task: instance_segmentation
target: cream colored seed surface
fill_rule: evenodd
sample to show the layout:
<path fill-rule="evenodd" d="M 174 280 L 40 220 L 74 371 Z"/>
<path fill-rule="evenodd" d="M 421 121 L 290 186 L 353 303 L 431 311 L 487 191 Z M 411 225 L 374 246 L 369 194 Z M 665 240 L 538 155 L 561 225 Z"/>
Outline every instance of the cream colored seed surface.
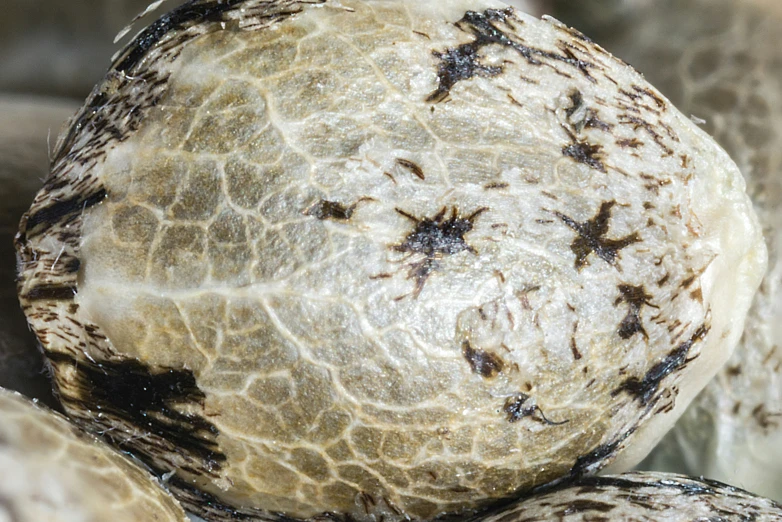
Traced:
<path fill-rule="evenodd" d="M 649 2 L 603 29 L 591 28 L 590 34 L 647 74 L 647 78 L 662 90 L 683 111 L 703 119 L 703 129 L 712 134 L 737 163 L 747 181 L 748 192 L 761 222 L 769 252 L 769 268 L 750 309 L 744 334 L 733 356 L 696 400 L 664 442 L 653 465 L 669 470 L 712 477 L 782 502 L 782 330 L 778 321 L 782 310 L 782 214 L 779 207 L 782 196 L 782 57 L 778 29 L 782 14 L 779 3 L 766 0 L 747 2 L 735 0 L 692 0 L 685 3 L 669 0 Z M 659 38 L 662 26 L 672 35 L 667 38 Z M 670 66 L 657 67 L 662 56 Z M 617 33 L 613 27 L 624 27 Z"/>
<path fill-rule="evenodd" d="M 555 479 L 594 472 L 621 453 L 625 466 L 640 460 L 730 353 L 742 329 L 744 314 L 765 266 L 765 249 L 740 176 L 726 154 L 632 70 L 574 32 L 550 20 L 540 21 L 493 2 L 342 1 L 265 3 L 247 0 L 222 14 L 222 19 L 170 32 L 129 69 L 112 71 L 59 144 L 52 176 L 22 223 L 19 246 L 23 269 L 20 290 L 23 306 L 53 365 L 57 384 L 68 412 L 163 473 L 177 470 L 171 485 L 197 513 L 208 508 L 193 486 L 236 512 L 258 515 L 260 510 L 305 517 L 331 511 L 365 521 L 374 515 L 421 518 L 472 508 Z M 448 80 L 441 67 L 446 59 L 467 56 L 471 44 L 477 53 L 470 75 Z M 504 38 L 483 46 L 474 42 L 498 33 Z"/>
<path fill-rule="evenodd" d="M 61 416 L 38 406 L 16 393 L 0 389 L 0 484 L 0 520 L 11 522 L 104 522 L 171 521 L 186 522 L 187 518 L 178 503 L 148 473 L 118 454 L 94 437 L 82 432 Z"/>

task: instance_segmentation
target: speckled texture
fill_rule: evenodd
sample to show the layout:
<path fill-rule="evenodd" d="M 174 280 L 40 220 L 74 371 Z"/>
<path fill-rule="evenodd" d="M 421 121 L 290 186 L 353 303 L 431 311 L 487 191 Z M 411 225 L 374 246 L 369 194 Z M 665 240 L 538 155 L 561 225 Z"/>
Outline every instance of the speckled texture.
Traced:
<path fill-rule="evenodd" d="M 747 179 L 748 190 L 762 224 L 769 251 L 769 269 L 750 310 L 745 331 L 734 356 L 693 405 L 657 453 L 657 458 L 645 465 L 712 477 L 782 501 L 782 348 L 782 330 L 778 321 L 782 312 L 782 261 L 782 206 L 782 47 L 778 27 L 782 20 L 781 3 L 762 0 L 756 2 L 687 0 L 674 2 L 643 2 L 618 17 L 604 27 L 587 27 L 593 36 L 639 68 L 684 112 L 705 120 L 702 127 L 727 149 Z M 660 39 L 661 26 L 670 36 Z"/>
<path fill-rule="evenodd" d="M 53 143 L 62 126 L 78 107 L 77 103 L 48 98 L 0 95 L 0 387 L 10 388 L 51 403 L 50 383 L 43 373 L 43 360 L 34 335 L 27 326 L 24 315 L 19 306 L 15 282 L 17 267 L 13 239 L 18 229 L 19 220 L 47 175 L 49 167 L 48 135 Z"/>
<path fill-rule="evenodd" d="M 494 514 L 484 515 L 473 520 L 483 522 L 585 522 L 608 521 L 670 522 L 694 521 L 713 522 L 734 521 L 777 522 L 782 519 L 782 506 L 772 501 L 719 482 L 664 473 L 641 472 L 585 478 L 565 488 L 541 494 Z"/>
<path fill-rule="evenodd" d="M 84 426 L 98 430 L 161 473 L 177 472 L 169 483 L 191 508 L 218 519 L 238 515 L 271 519 L 275 511 L 302 518 L 327 512 L 362 520 L 375 516 L 424 518 L 474 508 L 540 484 L 594 472 L 618 456 L 627 465 L 641 458 L 729 354 L 742 329 L 744 313 L 765 265 L 765 250 L 739 174 L 727 155 L 635 72 L 574 31 L 551 20 L 540 21 L 491 2 L 246 2 L 198 2 L 179 9 L 125 51 L 56 147 L 52 175 L 22 222 L 19 238 L 21 301 L 48 355 L 65 409 Z"/>
<path fill-rule="evenodd" d="M 183 509 L 164 491 L 153 477 L 94 437 L 83 433 L 61 416 L 33 403 L 16 393 L 0 389 L 0 495 L 0 520 L 14 522 L 136 522 L 140 521 L 161 522 L 187 522 Z"/>

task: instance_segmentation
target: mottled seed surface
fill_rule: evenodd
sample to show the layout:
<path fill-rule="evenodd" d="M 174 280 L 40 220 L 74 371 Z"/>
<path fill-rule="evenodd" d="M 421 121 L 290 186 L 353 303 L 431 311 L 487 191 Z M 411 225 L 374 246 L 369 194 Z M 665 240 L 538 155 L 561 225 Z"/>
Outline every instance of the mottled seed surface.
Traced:
<path fill-rule="evenodd" d="M 48 170 L 47 134 L 56 135 L 62 126 L 78 107 L 78 103 L 43 97 L 0 96 L 0 179 L 0 387 L 11 389 L 32 397 L 41 397 L 51 404 L 51 384 L 42 372 L 44 364 L 34 335 L 27 326 L 24 315 L 19 307 L 16 284 L 17 262 L 13 241 L 18 228 L 19 220 L 29 206 L 29 202 L 40 188 Z"/>
<path fill-rule="evenodd" d="M 765 265 L 765 249 L 739 173 L 725 153 L 635 72 L 578 33 L 551 20 L 538 20 L 494 2 L 286 1 L 201 1 L 171 12 L 124 51 L 58 144 L 51 176 L 23 220 L 17 242 L 22 263 L 20 294 L 25 312 L 46 350 L 64 406 L 82 425 L 99 431 L 160 473 L 176 472 L 168 483 L 191 509 L 214 518 L 294 516 L 421 518 L 471 509 L 537 485 L 592 473 L 620 455 L 626 466 L 640 459 L 729 355 Z"/>
<path fill-rule="evenodd" d="M 769 253 L 769 269 L 749 311 L 746 327 L 735 354 L 682 418 L 649 465 L 683 473 L 703 474 L 782 501 L 782 332 L 778 323 L 782 306 L 782 250 L 782 217 L 780 203 L 782 196 L 782 49 L 777 28 L 782 17 L 779 3 L 762 0 L 755 2 L 690 0 L 686 2 L 642 2 L 604 26 L 594 24 L 581 13 L 576 14 L 590 34 L 637 67 L 683 111 L 704 120 L 702 125 L 731 155 L 746 178 L 749 193 L 761 223 Z M 672 35 L 667 38 L 659 38 L 662 26 Z"/>

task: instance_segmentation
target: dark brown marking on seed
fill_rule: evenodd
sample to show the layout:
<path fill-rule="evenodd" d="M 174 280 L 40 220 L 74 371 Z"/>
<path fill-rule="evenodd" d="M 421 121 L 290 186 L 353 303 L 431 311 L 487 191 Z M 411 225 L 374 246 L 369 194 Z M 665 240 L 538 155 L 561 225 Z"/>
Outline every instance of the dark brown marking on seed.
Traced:
<path fill-rule="evenodd" d="M 56 224 L 66 218 L 68 218 L 100 203 L 107 197 L 107 191 L 101 188 L 96 191 L 85 196 L 78 195 L 68 199 L 57 201 L 37 211 L 28 217 L 22 226 L 28 236 L 35 232 L 35 228 L 41 225 L 46 229 Z"/>
<path fill-rule="evenodd" d="M 304 211 L 304 215 L 312 216 L 320 220 L 325 220 L 329 219 L 339 221 L 346 221 L 350 219 L 356 207 L 356 204 L 346 206 L 342 203 L 325 200 L 321 200 Z"/>
<path fill-rule="evenodd" d="M 174 32 L 191 23 L 216 22 L 224 22 L 223 13 L 246 1 L 244 0 L 213 0 L 199 3 L 189 2 L 173 10 L 153 23 L 140 34 L 120 62 L 112 70 L 128 73 L 143 59 L 147 52 L 167 34 Z"/>
<path fill-rule="evenodd" d="M 578 348 L 576 340 L 576 335 L 579 323 L 578 320 L 576 320 L 573 327 L 573 332 L 572 332 L 570 345 L 571 351 L 575 360 L 579 360 L 582 358 L 582 354 Z M 571 311 L 575 312 L 576 308 L 568 303 L 568 307 Z"/>
<path fill-rule="evenodd" d="M 632 85 L 632 89 L 638 93 L 645 95 L 652 99 L 657 105 L 660 109 L 664 109 L 666 106 L 665 102 L 660 96 L 653 92 L 650 88 L 646 87 L 641 87 L 636 84 Z"/>
<path fill-rule="evenodd" d="M 576 89 L 568 95 L 568 97 L 571 103 L 570 107 L 566 108 L 565 113 L 569 120 L 584 104 L 583 95 L 578 89 Z"/>
<path fill-rule="evenodd" d="M 571 344 L 570 342 L 571 351 L 575 360 L 580 360 L 582 357 L 582 355 L 578 349 L 575 337 L 575 335 L 571 336 Z"/>
<path fill-rule="evenodd" d="M 487 184 L 482 187 L 486 190 L 503 189 L 509 187 L 509 183 L 505 182 L 492 182 Z"/>
<path fill-rule="evenodd" d="M 397 165 L 404 168 L 408 170 L 421 180 L 425 180 L 425 176 L 422 168 L 416 163 L 410 160 L 402 158 L 397 158 L 395 161 Z"/>
<path fill-rule="evenodd" d="M 631 92 L 625 89 L 619 89 L 619 93 L 628 98 L 634 102 L 636 102 L 642 98 L 642 96 L 636 92 Z"/>
<path fill-rule="evenodd" d="M 569 420 L 557 422 L 552 421 L 547 418 L 540 407 L 536 404 L 524 406 L 532 398 L 527 394 L 522 392 L 518 392 L 509 397 L 504 403 L 503 410 L 506 414 L 508 423 L 514 423 L 524 418 L 529 417 L 539 422 L 555 426 L 567 423 Z"/>
<path fill-rule="evenodd" d="M 637 138 L 633 138 L 629 139 L 617 139 L 615 142 L 619 147 L 624 148 L 630 148 L 635 149 L 644 146 L 643 142 Z"/>
<path fill-rule="evenodd" d="M 726 372 L 729 377 L 734 378 L 742 374 L 742 369 L 740 364 L 738 364 L 738 365 L 726 367 Z"/>
<path fill-rule="evenodd" d="M 690 287 L 696 279 L 697 275 L 693 274 L 682 281 L 680 285 L 681 287 L 686 289 Z"/>
<path fill-rule="evenodd" d="M 737 488 L 713 480 L 702 478 L 689 478 L 651 482 L 647 480 L 635 480 L 630 476 L 609 476 L 605 477 L 593 476 L 580 478 L 574 486 L 578 488 L 580 494 L 596 493 L 607 488 L 611 488 L 630 493 L 635 497 L 637 490 L 652 489 L 674 489 L 687 496 L 714 495 L 718 494 L 714 488 L 726 489 L 728 492 L 743 491 Z M 653 496 L 643 495 L 647 499 L 653 499 Z"/>
<path fill-rule="evenodd" d="M 42 284 L 32 288 L 29 292 L 20 296 L 27 301 L 38 301 L 42 300 L 51 301 L 58 301 L 73 300 L 77 292 L 77 287 L 70 285 L 46 284 Z"/>
<path fill-rule="evenodd" d="M 607 459 L 617 451 L 621 443 L 636 430 L 632 428 L 616 439 L 610 442 L 601 444 L 597 446 L 589 452 L 578 457 L 567 476 L 556 480 L 554 484 L 564 482 L 569 480 L 582 478 L 586 475 L 594 473 L 602 467 Z M 547 486 L 545 486 L 535 489 L 543 489 Z"/>
<path fill-rule="evenodd" d="M 553 514 L 560 516 L 567 516 L 584 513 L 584 514 L 597 512 L 604 513 L 610 513 L 617 505 L 589 499 L 577 499 L 566 503 L 559 504 L 555 506 L 563 509 Z M 590 521 L 594 520 L 592 517 Z"/>
<path fill-rule="evenodd" d="M 635 286 L 622 284 L 617 286 L 620 292 L 620 296 L 614 301 L 614 307 L 624 302 L 628 304 L 628 310 L 627 314 L 619 325 L 618 332 L 619 336 L 623 339 L 628 339 L 637 333 L 641 333 L 648 340 L 648 336 L 643 326 L 640 315 L 641 310 L 644 305 L 655 308 L 659 308 L 650 302 L 652 295 L 647 294 L 643 285 Z"/>
<path fill-rule="evenodd" d="M 591 144 L 585 141 L 575 140 L 574 142 L 562 148 L 562 154 L 573 159 L 579 163 L 585 164 L 603 173 L 607 173 L 605 165 L 602 161 L 603 157 L 601 145 Z"/>
<path fill-rule="evenodd" d="M 583 42 L 590 43 L 594 42 L 588 37 L 581 32 L 576 29 L 569 26 L 561 26 L 559 25 L 556 27 L 577 39 Z M 598 48 L 599 51 L 605 52 Z"/>
<path fill-rule="evenodd" d="M 782 420 L 782 411 L 778 412 L 772 412 L 767 409 L 766 405 L 761 403 L 756 406 L 752 411 L 752 416 L 760 428 L 764 430 L 767 430 L 771 428 L 777 428 Z"/>
<path fill-rule="evenodd" d="M 767 364 L 771 361 L 774 356 L 774 355 L 779 347 L 778 345 L 774 345 L 763 360 L 763 365 Z"/>
<path fill-rule="evenodd" d="M 494 378 L 505 368 L 505 361 L 495 353 L 473 348 L 468 340 L 462 342 L 462 355 L 469 364 L 473 372 L 480 375 L 485 378 Z"/>
<path fill-rule="evenodd" d="M 462 217 L 456 207 L 452 207 L 449 216 L 447 207 L 443 207 L 433 218 L 418 218 L 400 209 L 395 209 L 397 213 L 414 222 L 416 227 L 406 236 L 403 242 L 392 247 L 395 251 L 407 253 L 411 255 L 421 255 L 425 256 L 423 260 L 413 262 L 409 266 L 408 278 L 415 280 L 416 284 L 413 296 L 417 297 L 423 288 L 429 276 L 440 267 L 439 261 L 446 256 L 454 255 L 464 251 L 476 254 L 476 250 L 466 242 L 465 235 L 472 230 L 476 218 L 488 209 L 484 206 L 466 216 Z"/>
<path fill-rule="evenodd" d="M 351 218 L 358 205 L 365 202 L 376 201 L 372 197 L 362 197 L 354 203 L 348 206 L 341 203 L 321 199 L 320 201 L 312 205 L 304 211 L 305 215 L 314 217 L 320 220 L 324 220 L 347 221 Z"/>
<path fill-rule="evenodd" d="M 634 131 L 641 129 L 645 130 L 652 138 L 655 143 L 669 156 L 675 152 L 662 141 L 662 136 L 654 129 L 653 125 L 639 117 L 635 116 L 624 115 L 620 117 L 620 124 L 632 126 Z"/>
<path fill-rule="evenodd" d="M 648 182 L 644 184 L 644 188 L 649 191 L 654 193 L 655 195 L 659 195 L 660 189 L 671 184 L 673 182 L 669 179 L 659 179 L 641 173 L 640 177 Z"/>
<path fill-rule="evenodd" d="M 77 258 L 73 257 L 69 257 L 64 261 L 62 263 L 62 268 L 65 273 L 74 273 L 78 272 L 81 266 L 81 261 Z"/>
<path fill-rule="evenodd" d="M 537 66 L 548 65 L 558 74 L 569 76 L 555 67 L 549 62 L 568 64 L 578 70 L 592 83 L 596 81 L 589 71 L 596 65 L 580 58 L 562 41 L 558 47 L 561 54 L 527 46 L 512 35 L 514 24 L 520 25 L 524 22 L 515 16 L 515 10 L 511 7 L 504 9 L 488 9 L 483 12 L 467 11 L 461 19 L 454 24 L 474 37 L 473 41 L 442 51 L 433 51 L 434 57 L 438 59 L 438 88 L 427 96 L 426 102 L 436 103 L 444 101 L 449 95 L 452 88 L 461 81 L 477 77 L 491 78 L 500 74 L 505 70 L 502 66 L 488 66 L 481 63 L 481 48 L 490 45 L 497 45 L 512 49 L 521 55 L 529 65 Z M 500 25 L 505 25 L 509 30 L 504 30 Z"/>
<path fill-rule="evenodd" d="M 168 367 L 152 367 L 134 359 L 94 361 L 84 361 L 67 354 L 47 351 L 48 359 L 61 370 L 67 368 L 73 372 L 71 391 L 61 395 L 62 402 L 75 410 L 87 412 L 100 412 L 104 416 L 112 419 L 111 423 L 120 429 L 102 434 L 122 450 L 130 452 L 154 467 L 149 451 L 150 441 L 145 437 L 127 437 L 125 431 L 149 434 L 175 446 L 176 450 L 200 462 L 201 473 L 216 477 L 226 459 L 217 442 L 219 432 L 213 424 L 192 410 L 202 408 L 206 396 L 199 387 L 191 370 Z"/>
<path fill-rule="evenodd" d="M 654 411 L 654 415 L 660 414 L 664 414 L 672 412 L 676 403 L 672 400 L 669 402 L 665 403 L 660 407 Z M 676 391 L 672 392 L 674 396 L 678 394 L 678 388 Z"/>
<path fill-rule="evenodd" d="M 504 69 L 500 66 L 485 66 L 480 63 L 479 49 L 491 42 L 489 38 L 479 34 L 475 41 L 454 48 L 450 48 L 443 52 L 434 51 L 433 54 L 440 62 L 438 66 L 438 88 L 427 96 L 426 101 L 432 103 L 438 103 L 444 101 L 449 95 L 451 90 L 458 82 L 478 76 L 483 77 L 490 77 L 500 75 Z M 466 17 L 472 14 L 481 17 L 479 13 L 469 12 L 465 16 L 457 25 L 464 22 Z M 486 13 L 495 12 L 490 10 Z"/>
<path fill-rule="evenodd" d="M 538 85 L 539 83 L 539 81 L 535 80 L 532 79 L 523 75 L 520 75 L 519 78 L 526 83 L 527 83 L 531 85 Z"/>
<path fill-rule="evenodd" d="M 579 234 L 571 244 L 571 249 L 576 256 L 575 265 L 578 270 L 589 264 L 588 259 L 589 255 L 593 253 L 611 265 L 615 266 L 621 249 L 641 240 L 637 232 L 618 239 L 609 239 L 604 237 L 608 232 L 611 210 L 617 201 L 602 202 L 598 212 L 594 217 L 584 222 L 578 222 L 559 212 L 554 213 L 568 226 Z"/>
<path fill-rule="evenodd" d="M 607 132 L 613 130 L 613 125 L 603 121 L 599 118 L 597 112 L 590 108 L 587 112 L 586 117 L 584 121 L 584 127 L 589 128 L 598 129 Z"/>
<path fill-rule="evenodd" d="M 427 34 L 423 32 L 415 30 L 412 31 L 412 32 L 417 35 L 422 36 L 430 40 L 431 40 L 431 37 Z"/>
<path fill-rule="evenodd" d="M 632 377 L 628 378 L 617 388 L 612 393 L 612 397 L 627 392 L 643 406 L 646 406 L 652 402 L 660 387 L 662 381 L 672 373 L 681 369 L 692 359 L 688 359 L 689 352 L 695 343 L 705 338 L 709 331 L 707 326 L 701 325 L 688 340 L 682 343 L 646 372 L 643 378 Z"/>
<path fill-rule="evenodd" d="M 83 109 L 78 113 L 55 153 L 53 165 L 66 157 L 69 161 L 83 165 L 94 164 L 104 153 L 108 141 L 121 141 L 138 128 L 146 110 L 159 102 L 161 92 L 168 77 L 143 67 L 144 61 L 152 49 L 159 45 L 164 54 L 168 54 L 167 59 L 175 60 L 181 51 L 182 45 L 194 36 L 185 32 L 189 28 L 200 24 L 223 29 L 236 27 L 236 22 L 226 17 L 227 12 L 238 9 L 247 0 L 191 0 L 165 14 L 142 31 L 119 55 L 112 65 L 107 75 L 107 79 L 89 98 Z M 302 6 L 285 6 L 271 5 L 260 18 L 269 24 L 278 23 L 302 11 Z M 88 147 L 75 148 L 77 139 L 86 133 L 92 137 Z M 130 107 L 127 102 L 128 91 L 135 88 L 140 94 L 134 94 L 134 104 Z M 326 0 L 311 0 L 307 3 L 322 3 Z"/>
<path fill-rule="evenodd" d="M 599 129 L 605 131 L 609 131 L 614 127 L 600 119 L 597 111 L 590 108 L 585 108 L 585 104 L 582 93 L 576 89 L 568 96 L 571 104 L 565 111 L 568 121 L 574 133 L 570 136 L 575 141 L 575 135 L 580 135 L 585 128 Z"/>

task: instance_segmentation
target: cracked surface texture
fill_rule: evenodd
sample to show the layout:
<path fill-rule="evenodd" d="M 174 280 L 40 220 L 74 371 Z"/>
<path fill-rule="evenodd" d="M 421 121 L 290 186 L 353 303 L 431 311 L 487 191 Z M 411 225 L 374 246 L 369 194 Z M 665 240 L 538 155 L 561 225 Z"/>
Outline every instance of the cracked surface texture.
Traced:
<path fill-rule="evenodd" d="M 625 13 L 608 28 L 592 27 L 590 33 L 639 69 L 683 111 L 705 120 L 703 126 L 731 155 L 746 178 L 749 193 L 761 223 L 769 253 L 769 269 L 749 311 L 746 327 L 735 354 L 689 409 L 648 465 L 694 474 L 703 474 L 782 501 L 782 348 L 782 331 L 777 321 L 782 311 L 781 215 L 782 181 L 782 52 L 779 45 L 778 27 L 782 14 L 777 3 L 758 0 L 752 3 L 724 0 L 713 2 L 690 0 L 686 2 L 655 2 Z M 671 33 L 669 38 L 659 39 L 661 26 Z"/>
<path fill-rule="evenodd" d="M 34 404 L 19 394 L 0 389 L 0 470 L 0 520 L 12 522 L 100 522 L 108 520 L 120 522 L 151 521 L 164 522 L 168 521 L 187 522 L 184 511 L 170 495 L 162 490 L 157 482 L 151 475 L 92 436 L 81 431 L 61 416 Z"/>
<path fill-rule="evenodd" d="M 773 522 L 782 519 L 782 506 L 772 501 L 719 482 L 673 474 L 649 472 L 637 472 L 617 475 L 584 478 L 567 487 L 550 492 L 545 492 L 494 514 L 489 514 L 481 518 L 481 522 L 540 522 L 556 520 L 560 522 L 586 522 L 616 520 L 663 522 L 747 520 L 762 522 Z"/>
<path fill-rule="evenodd" d="M 727 357 L 740 334 L 746 309 L 765 267 L 765 249 L 739 173 L 726 154 L 634 71 L 566 26 L 530 17 L 494 2 L 260 1 L 202 1 L 174 11 L 125 50 L 57 145 L 52 174 L 23 219 L 18 239 L 21 303 L 46 352 L 64 408 L 86 428 L 98 430 L 161 474 L 176 472 L 168 483 L 190 509 L 216 519 L 316 515 L 326 512 L 365 521 L 374 516 L 424 518 L 471 509 L 544 483 L 595 472 L 619 455 L 626 464 L 640 460 Z"/>

